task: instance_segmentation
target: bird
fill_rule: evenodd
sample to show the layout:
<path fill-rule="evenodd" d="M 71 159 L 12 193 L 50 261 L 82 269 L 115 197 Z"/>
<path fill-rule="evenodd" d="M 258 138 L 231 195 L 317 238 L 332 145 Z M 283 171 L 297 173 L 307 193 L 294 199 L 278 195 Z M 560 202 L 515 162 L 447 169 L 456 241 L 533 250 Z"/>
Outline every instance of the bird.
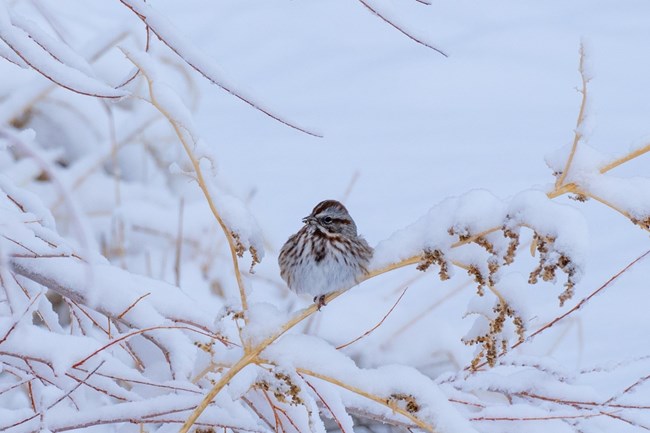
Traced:
<path fill-rule="evenodd" d="M 299 294 L 313 295 L 319 311 L 326 303 L 325 297 L 332 292 L 350 288 L 359 283 L 359 278 L 368 272 L 368 265 L 374 251 L 365 239 L 358 235 L 356 224 L 343 204 L 335 200 L 324 200 L 316 205 L 308 216 L 302 219 L 303 225 L 298 232 L 289 237 L 280 252 L 278 259 L 282 278 L 291 290 Z"/>

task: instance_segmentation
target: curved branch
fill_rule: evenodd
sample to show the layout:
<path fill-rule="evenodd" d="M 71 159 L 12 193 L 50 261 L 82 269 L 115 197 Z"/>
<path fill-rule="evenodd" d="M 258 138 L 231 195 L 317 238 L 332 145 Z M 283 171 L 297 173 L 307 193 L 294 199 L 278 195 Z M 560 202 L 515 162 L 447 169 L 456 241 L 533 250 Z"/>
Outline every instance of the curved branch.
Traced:
<path fill-rule="evenodd" d="M 244 95 L 242 91 L 236 88 L 234 84 L 229 81 L 214 63 L 213 60 L 185 41 L 181 35 L 175 32 L 170 24 L 149 5 L 140 0 L 119 0 L 144 22 L 155 35 L 190 66 L 211 82 L 247 104 L 282 124 L 311 136 L 322 138 L 321 134 L 306 129 L 276 114 L 272 110 L 253 100 L 250 96 Z"/>
<path fill-rule="evenodd" d="M 430 44 L 415 36 L 408 32 L 374 8 L 365 0 L 358 0 L 362 5 L 386 23 L 400 32 L 413 41 L 437 52 L 445 57 L 448 57 L 448 55 L 440 49 Z"/>

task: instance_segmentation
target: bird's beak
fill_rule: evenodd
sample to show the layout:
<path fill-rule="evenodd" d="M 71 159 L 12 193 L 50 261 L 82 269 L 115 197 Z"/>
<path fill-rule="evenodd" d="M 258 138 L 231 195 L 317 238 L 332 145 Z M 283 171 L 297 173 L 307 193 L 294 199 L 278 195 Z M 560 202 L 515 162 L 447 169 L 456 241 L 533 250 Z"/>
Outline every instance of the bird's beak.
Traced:
<path fill-rule="evenodd" d="M 315 219 L 314 217 L 310 215 L 311 216 L 304 217 L 302 220 L 303 223 L 307 224 L 312 222 L 316 220 Z"/>

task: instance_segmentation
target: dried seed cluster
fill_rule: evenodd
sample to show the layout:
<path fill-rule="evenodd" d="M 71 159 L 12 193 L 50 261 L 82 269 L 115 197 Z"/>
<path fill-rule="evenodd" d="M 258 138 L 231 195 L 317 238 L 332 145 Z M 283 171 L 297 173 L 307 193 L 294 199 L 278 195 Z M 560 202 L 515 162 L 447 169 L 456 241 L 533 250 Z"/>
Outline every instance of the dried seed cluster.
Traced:
<path fill-rule="evenodd" d="M 412 414 L 417 412 L 420 410 L 420 406 L 413 395 L 401 393 L 393 393 L 386 399 L 386 403 L 391 407 L 399 407 L 403 409 Z"/>
<path fill-rule="evenodd" d="M 632 223 L 644 229 L 645 230 L 650 231 L 650 216 L 647 217 L 643 219 L 631 218 Z"/>
<path fill-rule="evenodd" d="M 536 284 L 540 277 L 545 281 L 555 281 L 556 277 L 556 273 L 558 269 L 567 274 L 567 280 L 564 285 L 565 289 L 559 296 L 560 306 L 574 295 L 576 268 L 570 257 L 553 249 L 555 238 L 551 236 L 545 236 L 535 233 L 534 238 L 536 249 L 539 253 L 539 264 L 531 273 L 528 280 L 529 284 Z"/>
<path fill-rule="evenodd" d="M 576 193 L 576 194 L 569 195 L 569 199 L 574 200 L 580 202 L 586 202 L 588 199 L 589 198 L 585 195 L 580 193 Z"/>
<path fill-rule="evenodd" d="M 194 345 L 205 352 L 209 354 L 214 355 L 214 347 L 215 341 L 213 340 L 208 343 L 201 342 L 197 341 L 194 342 Z"/>
<path fill-rule="evenodd" d="M 254 384 L 253 387 L 266 391 L 272 392 L 277 401 L 283 403 L 287 403 L 293 405 L 303 405 L 304 403 L 302 397 L 300 396 L 301 392 L 301 388 L 296 384 L 289 375 L 277 371 L 273 376 L 277 381 L 270 382 L 266 380 L 259 381 Z"/>
<path fill-rule="evenodd" d="M 504 237 L 508 238 L 509 242 L 507 250 L 503 258 L 504 264 L 508 265 L 513 263 L 516 253 L 516 251 L 520 243 L 518 230 L 517 232 L 505 226 L 502 228 Z"/>
<path fill-rule="evenodd" d="M 484 289 L 487 283 L 486 279 L 483 275 L 478 267 L 474 265 L 468 266 L 467 272 L 474 280 L 477 284 L 477 293 L 480 297 L 484 295 Z"/>
<path fill-rule="evenodd" d="M 240 235 L 232 230 L 230 233 L 233 240 L 234 244 L 235 251 L 238 257 L 242 258 L 247 249 L 241 241 Z M 251 246 L 248 249 L 252 259 L 251 265 L 249 270 L 252 274 L 254 269 L 255 265 L 260 263 L 261 259 L 258 252 L 255 247 Z"/>
<path fill-rule="evenodd" d="M 463 340 L 466 345 L 473 345 L 480 344 L 482 347 L 480 351 L 474 358 L 471 363 L 471 368 L 475 370 L 484 358 L 491 367 L 495 365 L 497 357 L 500 355 L 499 348 L 502 354 L 508 351 L 508 340 L 502 336 L 503 329 L 507 318 L 511 318 L 516 330 L 519 342 L 523 342 L 525 335 L 525 329 L 522 318 L 518 316 L 512 307 L 508 304 L 504 302 L 500 302 L 494 309 L 495 316 L 490 320 L 488 332 L 473 339 Z"/>
<path fill-rule="evenodd" d="M 426 271 L 431 265 L 436 264 L 440 267 L 439 274 L 441 281 L 449 280 L 449 264 L 440 250 L 432 250 L 426 249 L 423 253 L 421 260 L 417 267 L 417 270 L 422 271 Z"/>
<path fill-rule="evenodd" d="M 487 269 L 477 264 L 462 265 L 477 284 L 477 295 L 484 296 L 486 287 L 494 289 L 498 282 L 498 272 L 502 266 L 508 266 L 514 262 L 520 243 L 520 230 L 522 223 L 515 220 L 508 215 L 501 229 L 502 234 L 507 240 L 507 247 L 501 246 L 490 240 L 489 234 L 473 234 L 468 227 L 452 227 L 447 230 L 450 236 L 456 236 L 460 242 L 467 244 L 472 243 L 482 248 L 487 254 Z M 559 295 L 560 305 L 573 296 L 577 269 L 570 256 L 555 248 L 556 237 L 535 232 L 530 249 L 538 253 L 539 262 L 536 268 L 530 273 L 528 283 L 535 284 L 541 279 L 545 281 L 555 281 L 558 270 L 562 271 L 567 277 L 563 292 Z M 509 317 L 514 327 L 519 343 L 525 339 L 524 321 L 506 301 L 500 298 L 498 306 L 494 308 L 494 316 L 489 318 L 489 330 L 483 335 L 463 341 L 468 345 L 481 345 L 481 350 L 472 362 L 472 368 L 476 368 L 484 359 L 492 367 L 495 363 L 497 358 L 509 348 L 508 338 L 503 335 L 505 322 Z M 440 277 L 442 281 L 449 278 L 449 262 L 440 249 L 425 249 L 417 269 L 425 272 L 433 263 L 440 267 Z M 650 229 L 650 217 L 644 221 L 632 221 Z"/>

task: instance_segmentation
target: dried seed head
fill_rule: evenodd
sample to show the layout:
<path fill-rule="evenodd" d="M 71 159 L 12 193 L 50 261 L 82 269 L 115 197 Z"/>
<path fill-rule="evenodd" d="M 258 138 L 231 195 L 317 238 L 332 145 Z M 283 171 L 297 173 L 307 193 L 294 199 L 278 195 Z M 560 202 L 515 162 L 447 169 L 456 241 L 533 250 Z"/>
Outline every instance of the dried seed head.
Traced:
<path fill-rule="evenodd" d="M 473 276 L 474 280 L 477 284 L 477 292 L 479 296 L 484 296 L 484 288 L 486 284 L 486 279 L 484 275 L 482 275 L 481 271 L 474 265 L 470 265 L 466 272 L 471 276 Z"/>
<path fill-rule="evenodd" d="M 207 353 L 213 355 L 215 354 L 214 349 L 215 340 L 212 340 L 208 343 L 207 343 L 196 341 L 194 343 L 195 346 Z"/>
<path fill-rule="evenodd" d="M 516 251 L 519 245 L 519 233 L 512 230 L 504 226 L 503 231 L 505 237 L 509 238 L 508 248 L 503 259 L 505 264 L 508 265 L 513 263 L 515 257 Z"/>
<path fill-rule="evenodd" d="M 241 258 L 246 250 L 245 246 L 244 246 L 238 233 L 231 231 L 230 233 L 234 243 L 235 253 L 236 251 L 237 256 Z"/>
<path fill-rule="evenodd" d="M 292 405 L 302 405 L 303 401 L 300 395 L 301 391 L 300 387 L 295 383 L 289 375 L 277 371 L 274 376 L 280 381 L 278 386 L 273 391 L 277 400 L 281 402 L 287 402 Z M 287 396 L 290 399 L 287 401 Z"/>
<path fill-rule="evenodd" d="M 475 243 L 486 250 L 489 254 L 494 255 L 496 254 L 494 249 L 494 245 L 490 242 L 483 236 L 480 236 L 473 240 L 474 244 Z"/>
<path fill-rule="evenodd" d="M 523 343 L 523 342 L 525 338 L 525 332 L 526 330 L 522 319 L 521 316 L 515 315 L 513 319 L 513 322 L 515 326 L 518 337 L 518 343 Z"/>
<path fill-rule="evenodd" d="M 416 269 L 420 271 L 426 271 L 431 265 L 436 264 L 440 267 L 439 276 L 442 282 L 450 278 L 449 273 L 449 265 L 441 251 L 437 249 L 433 250 L 426 249 L 423 253 L 421 260 Z"/>
<path fill-rule="evenodd" d="M 586 195 L 582 194 L 571 194 L 573 195 L 569 195 L 569 199 L 574 200 L 580 202 L 585 202 L 589 199 L 588 198 Z"/>
<path fill-rule="evenodd" d="M 390 407 L 401 407 L 405 410 L 410 413 L 415 413 L 420 410 L 420 406 L 413 395 L 401 393 L 394 393 L 389 396 L 386 402 Z"/>
<path fill-rule="evenodd" d="M 249 248 L 249 253 L 251 254 L 252 260 L 251 265 L 249 271 L 251 274 L 254 273 L 254 269 L 255 265 L 260 263 L 262 261 L 261 260 L 255 247 L 251 246 Z"/>
<path fill-rule="evenodd" d="M 514 309 L 507 303 L 501 302 L 493 308 L 495 316 L 490 319 L 488 326 L 488 331 L 484 334 L 469 340 L 463 339 L 462 341 L 467 345 L 480 345 L 481 349 L 471 362 L 471 369 L 476 370 L 483 359 L 492 367 L 496 364 L 497 358 L 507 352 L 511 342 L 503 336 L 504 326 L 507 319 L 511 318 L 516 330 L 518 337 L 518 341 L 523 341 L 525 336 L 525 329 L 522 318 L 515 313 Z M 497 353 L 500 349 L 501 353 Z"/>
<path fill-rule="evenodd" d="M 565 302 L 569 299 L 573 297 L 574 293 L 574 285 L 575 285 L 571 279 L 569 279 L 565 285 L 565 289 L 559 296 L 560 306 L 563 306 Z"/>
<path fill-rule="evenodd" d="M 638 219 L 634 218 L 631 219 L 632 223 L 633 223 L 638 226 L 645 230 L 650 231 L 650 216 L 649 216 L 642 219 Z"/>

